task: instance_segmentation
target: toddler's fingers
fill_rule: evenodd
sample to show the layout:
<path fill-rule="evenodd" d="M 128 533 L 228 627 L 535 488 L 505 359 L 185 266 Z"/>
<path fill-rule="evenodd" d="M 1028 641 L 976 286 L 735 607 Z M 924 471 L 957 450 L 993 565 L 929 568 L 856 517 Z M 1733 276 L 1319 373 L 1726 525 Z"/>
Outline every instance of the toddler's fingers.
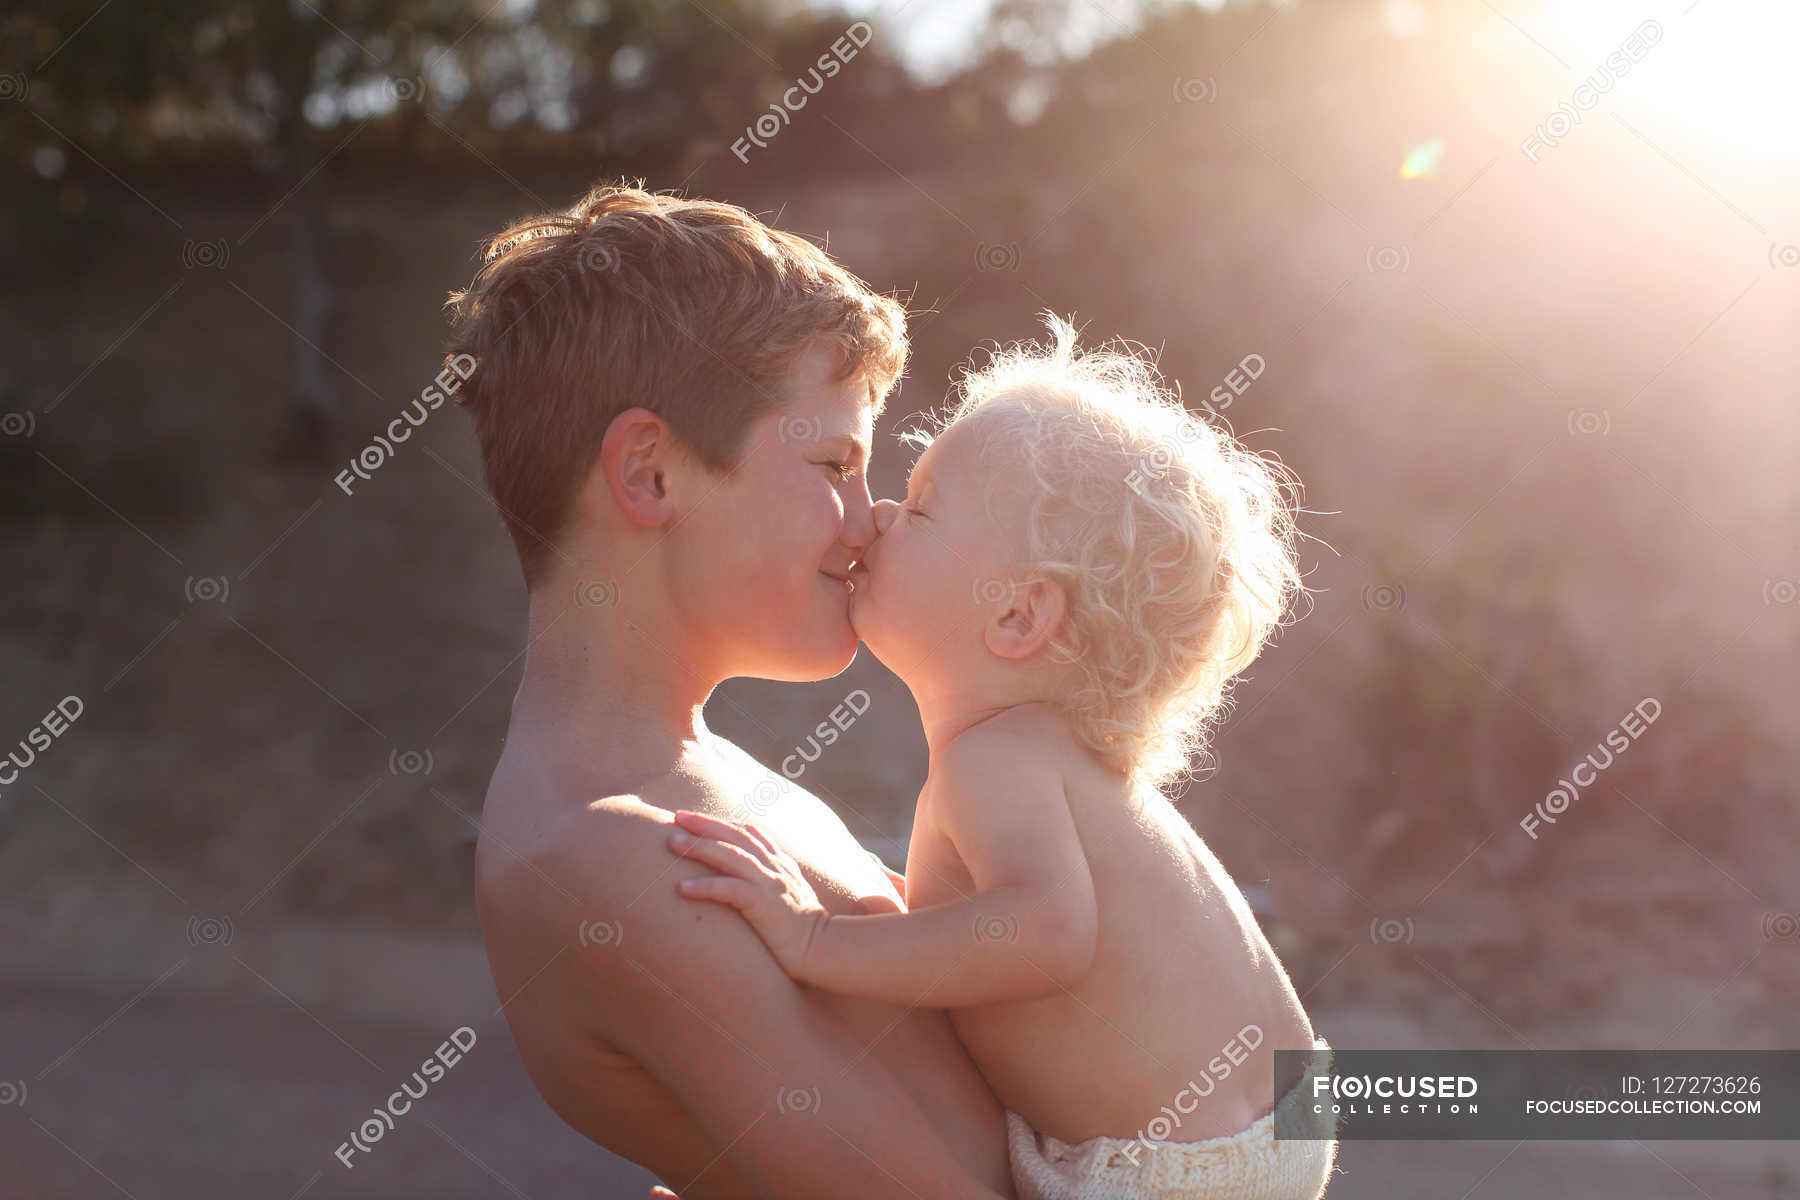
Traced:
<path fill-rule="evenodd" d="M 767 880 L 768 872 L 754 853 L 734 844 L 675 831 L 669 835 L 668 846 L 673 853 L 701 863 L 716 871 L 750 881 Z"/>
<path fill-rule="evenodd" d="M 678 810 L 673 814 L 677 827 L 692 833 L 748 848 L 754 847 L 757 843 L 744 828 L 737 823 L 688 810 Z"/>
<path fill-rule="evenodd" d="M 746 822 L 743 826 L 744 833 L 765 852 L 767 862 L 774 864 L 781 862 L 781 851 L 775 840 L 754 822 Z"/>
<path fill-rule="evenodd" d="M 756 891 L 750 885 L 741 880 L 724 876 L 700 876 L 681 879 L 678 883 L 678 892 L 685 897 L 718 903 L 743 911 L 752 906 L 756 898 Z"/>

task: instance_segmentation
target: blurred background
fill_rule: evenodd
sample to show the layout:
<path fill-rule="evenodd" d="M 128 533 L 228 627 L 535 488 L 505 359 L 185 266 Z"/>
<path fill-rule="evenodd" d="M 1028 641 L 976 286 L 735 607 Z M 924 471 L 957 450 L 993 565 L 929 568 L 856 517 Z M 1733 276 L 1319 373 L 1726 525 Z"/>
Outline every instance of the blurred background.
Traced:
<path fill-rule="evenodd" d="M 1297 0 L 1288 4 L 1111 0 L 907 0 L 839 6 L 730 0 L 74 0 L 11 5 L 0 19 L 0 528 L 5 560 L 0 805 L 0 1197 L 640 1197 L 649 1177 L 563 1127 L 524 1078 L 486 972 L 470 888 L 474 838 L 523 651 L 524 595 L 464 418 L 447 405 L 348 497 L 332 480 L 440 370 L 445 294 L 470 279 L 483 236 L 617 178 L 734 202 L 811 238 L 913 310 L 914 363 L 881 428 L 873 490 L 898 494 L 911 455 L 885 434 L 945 399 L 953 368 L 981 344 L 1038 335 L 1044 307 L 1151 348 L 1188 398 L 1305 479 L 1309 606 L 1243 680 L 1211 773 L 1180 804 L 1251 897 L 1321 1033 L 1341 1048 L 1799 1048 L 1800 670 L 1800 157 L 1793 7 L 1717 0 Z M 1345 1142 L 1331 1198 L 1800 1196 L 1800 1154 L 1781 1143 Z M 713 700 L 709 723 L 775 767 L 855 688 L 870 708 L 801 778 L 898 865 L 925 756 L 907 693 L 865 652 L 844 676 L 805 687 L 733 680 Z M 480 1039 L 461 1066 L 351 1170 L 333 1155 L 391 1086 L 462 1026 Z"/>

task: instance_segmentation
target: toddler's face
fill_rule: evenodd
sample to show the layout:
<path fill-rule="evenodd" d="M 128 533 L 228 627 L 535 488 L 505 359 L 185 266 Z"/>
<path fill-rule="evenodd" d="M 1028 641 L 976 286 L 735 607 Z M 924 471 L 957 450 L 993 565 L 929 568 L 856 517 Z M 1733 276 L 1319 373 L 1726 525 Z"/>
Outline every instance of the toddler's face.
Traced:
<path fill-rule="evenodd" d="M 996 610 L 1004 611 L 1008 574 L 1015 560 L 1008 508 L 999 505 L 991 516 L 986 501 L 991 471 L 977 456 L 984 435 L 965 421 L 952 424 L 927 448 L 913 466 L 904 503 L 882 500 L 875 507 L 876 540 L 854 570 L 851 618 L 857 634 L 881 660 L 905 680 L 918 672 L 947 671 L 982 649 L 981 628 Z"/>

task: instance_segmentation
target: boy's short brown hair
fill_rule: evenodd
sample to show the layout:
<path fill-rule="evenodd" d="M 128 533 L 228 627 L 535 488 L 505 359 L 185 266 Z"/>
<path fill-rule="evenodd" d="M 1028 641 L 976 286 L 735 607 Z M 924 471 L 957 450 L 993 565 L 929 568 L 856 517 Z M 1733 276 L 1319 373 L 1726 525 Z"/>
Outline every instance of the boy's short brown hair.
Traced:
<path fill-rule="evenodd" d="M 878 411 L 907 361 L 905 313 L 799 235 L 771 228 L 737 205 L 651 193 L 630 185 L 594 188 L 566 212 L 542 214 L 516 222 L 486 242 L 483 267 L 467 289 L 450 294 L 454 330 L 446 357 L 469 353 L 477 363 L 459 398 L 474 418 L 488 485 L 517 549 L 528 588 L 535 585 L 612 419 L 627 408 L 644 407 L 666 419 L 682 446 L 715 472 L 736 465 L 749 423 L 783 405 L 780 384 L 790 363 L 820 338 L 840 351 L 839 379 L 865 379 L 871 403 Z"/>

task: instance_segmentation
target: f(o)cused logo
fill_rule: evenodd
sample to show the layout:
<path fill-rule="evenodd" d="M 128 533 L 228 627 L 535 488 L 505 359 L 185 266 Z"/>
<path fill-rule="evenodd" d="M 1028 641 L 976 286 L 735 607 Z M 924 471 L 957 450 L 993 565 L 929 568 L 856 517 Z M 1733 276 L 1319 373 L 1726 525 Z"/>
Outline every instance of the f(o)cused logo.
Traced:
<path fill-rule="evenodd" d="M 578 938 L 581 945 L 589 947 L 605 947 L 622 943 L 622 925 L 618 922 L 600 921 L 583 921 L 579 927 Z"/>
<path fill-rule="evenodd" d="M 34 435 L 36 414 L 28 410 L 21 412 L 11 412 L 0 414 L 0 436 L 16 437 L 21 436 L 28 437 Z"/>
<path fill-rule="evenodd" d="M 617 605 L 619 597 L 618 582 L 611 580 L 577 582 L 575 596 L 576 604 L 581 607 L 613 607 Z"/>
<path fill-rule="evenodd" d="M 361 1123 L 357 1131 L 364 1145 L 357 1147 L 365 1151 L 395 1127 L 394 1116 L 381 1108 L 372 1109 L 374 1115 Z"/>
<path fill-rule="evenodd" d="M 1571 410 L 1568 416 L 1568 429 L 1571 434 L 1581 436 L 1608 433 L 1610 429 L 1610 416 L 1608 410 Z"/>
<path fill-rule="evenodd" d="M 1404 607 L 1405 599 L 1404 589 L 1400 584 L 1384 584 L 1370 585 L 1363 592 L 1363 604 L 1370 611 L 1383 613 L 1400 611 Z"/>
<path fill-rule="evenodd" d="M 1019 923 L 1016 917 L 1009 915 L 994 915 L 979 919 L 975 926 L 975 937 L 978 942 L 1016 942 L 1019 935 Z"/>
<path fill-rule="evenodd" d="M 818 442 L 823 436 L 823 423 L 819 417 L 804 417 L 784 416 L 778 420 L 776 430 L 778 440 L 784 443 L 794 442 L 807 443 Z"/>
<path fill-rule="evenodd" d="M 1414 933 L 1413 920 L 1409 917 L 1404 919 L 1374 919 L 1371 923 L 1371 941 L 1375 944 L 1409 944 L 1413 941 Z"/>
<path fill-rule="evenodd" d="M 1173 91 L 1175 103 L 1213 102 L 1216 98 L 1217 90 L 1214 79 L 1208 78 L 1181 78 L 1176 80 Z"/>
<path fill-rule="evenodd" d="M 579 255 L 580 265 L 584 271 L 599 273 L 610 272 L 619 266 L 621 259 L 619 253 L 615 247 L 602 242 L 590 240 L 581 249 Z"/>
<path fill-rule="evenodd" d="M 197 577 L 189 576 L 184 587 L 184 593 L 189 603 L 222 603 L 229 599 L 229 580 L 223 576 Z"/>
<path fill-rule="evenodd" d="M 1771 269 L 1776 269 L 1800 266 L 1800 245 L 1771 243 L 1768 258 Z"/>
<path fill-rule="evenodd" d="M 1762 592 L 1763 600 L 1766 605 L 1776 605 L 1785 606 L 1794 604 L 1800 597 L 1800 585 L 1793 579 L 1779 578 L 1764 581 Z"/>
<path fill-rule="evenodd" d="M 1800 913 L 1773 912 L 1764 915 L 1762 925 L 1764 936 L 1770 940 L 1795 940 L 1800 937 Z"/>
<path fill-rule="evenodd" d="M 190 269 L 222 269 L 227 265 L 229 257 L 229 244 L 223 238 L 205 241 L 190 239 L 184 243 L 181 253 L 181 260 L 184 267 Z"/>
<path fill-rule="evenodd" d="M 786 1114 L 811 1114 L 819 1111 L 821 1103 L 819 1088 L 788 1088 L 784 1087 L 777 1090 L 777 1111 Z"/>
<path fill-rule="evenodd" d="M 434 765 L 433 751 L 427 750 L 396 750 L 390 753 L 390 773 L 397 775 L 430 775 Z"/>
<path fill-rule="evenodd" d="M 23 1106 L 27 1098 L 27 1089 L 24 1081 L 0 1080 L 0 1106 Z"/>
<path fill-rule="evenodd" d="M 780 802 L 788 789 L 786 785 L 780 781 L 772 778 L 763 778 L 757 782 L 746 797 L 745 806 L 749 811 L 759 816 L 767 814 Z"/>
<path fill-rule="evenodd" d="M 1366 261 L 1370 271 L 1383 272 L 1405 271 L 1409 265 L 1409 253 L 1405 246 L 1370 246 L 1366 256 Z"/>
<path fill-rule="evenodd" d="M 1005 600 L 1010 596 L 1012 589 L 1011 581 L 995 579 L 977 580 L 974 586 L 974 598 L 979 603 L 995 603 Z"/>
<path fill-rule="evenodd" d="M 979 270 L 996 270 L 1017 271 L 1021 261 L 1021 250 L 1018 243 L 1008 243 L 996 244 L 980 243 L 977 249 L 977 265 Z"/>
<path fill-rule="evenodd" d="M 389 90 L 397 101 L 403 103 L 418 99 L 424 94 L 424 84 L 422 79 L 416 78 L 398 78 L 388 80 Z"/>
<path fill-rule="evenodd" d="M 187 938 L 192 945 L 218 945 L 229 946 L 234 936 L 234 925 L 229 917 L 208 917 L 191 917 L 187 924 Z"/>

